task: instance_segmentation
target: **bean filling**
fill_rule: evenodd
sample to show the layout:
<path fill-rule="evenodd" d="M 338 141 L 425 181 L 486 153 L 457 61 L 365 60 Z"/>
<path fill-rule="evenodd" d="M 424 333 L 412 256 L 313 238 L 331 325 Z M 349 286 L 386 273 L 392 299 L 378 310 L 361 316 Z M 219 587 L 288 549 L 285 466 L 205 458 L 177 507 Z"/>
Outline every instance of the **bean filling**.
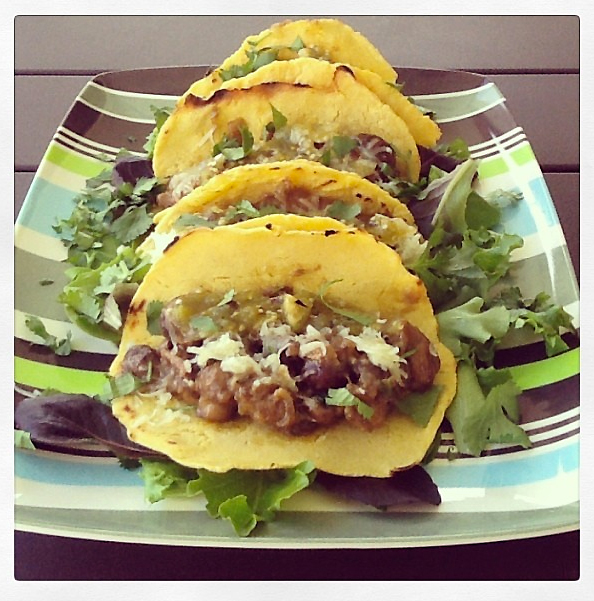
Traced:
<path fill-rule="evenodd" d="M 381 426 L 406 394 L 429 390 L 440 367 L 439 357 L 430 342 L 420 330 L 406 321 L 381 319 L 377 316 L 360 315 L 350 309 L 327 304 L 321 295 L 296 294 L 289 289 L 262 294 L 234 294 L 232 290 L 222 298 L 211 294 L 193 293 L 176 298 L 162 307 L 159 323 L 165 340 L 159 346 L 137 345 L 130 348 L 123 359 L 123 370 L 142 380 L 142 392 L 165 391 L 195 407 L 198 416 L 211 422 L 226 422 L 240 418 L 247 418 L 290 435 L 303 435 L 345 420 L 355 427 L 370 430 Z"/>

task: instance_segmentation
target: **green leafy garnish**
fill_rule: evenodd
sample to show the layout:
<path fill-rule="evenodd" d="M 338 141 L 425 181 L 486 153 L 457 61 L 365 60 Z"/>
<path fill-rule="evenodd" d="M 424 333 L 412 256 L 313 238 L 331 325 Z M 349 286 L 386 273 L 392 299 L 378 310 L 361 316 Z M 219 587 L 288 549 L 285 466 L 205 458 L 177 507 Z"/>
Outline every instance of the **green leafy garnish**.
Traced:
<path fill-rule="evenodd" d="M 344 407 L 355 407 L 360 415 L 366 419 L 371 419 L 374 413 L 374 409 L 370 406 L 362 401 L 345 388 L 341 388 L 337 389 L 329 389 L 327 396 L 325 398 L 325 403 L 328 405 Z"/>
<path fill-rule="evenodd" d="M 335 136 L 332 138 L 331 147 L 333 152 L 338 158 L 342 158 L 349 154 L 353 149 L 358 147 L 359 143 L 357 139 L 347 136 Z"/>
<path fill-rule="evenodd" d="M 233 65 L 226 69 L 219 70 L 219 74 L 223 82 L 236 78 L 243 77 L 272 62 L 277 60 L 279 49 L 264 48 L 259 50 L 250 50 L 246 51 L 247 61 L 242 64 Z"/>
<path fill-rule="evenodd" d="M 328 302 L 325 295 L 330 286 L 331 286 L 343 280 L 333 280 L 323 285 L 317 295 L 325 306 L 334 312 L 366 326 L 370 325 L 375 322 L 375 317 L 374 317 L 357 312 L 348 310 Z"/>
<path fill-rule="evenodd" d="M 58 297 L 59 302 L 63 304 L 69 316 L 82 328 L 96 336 L 117 341 L 122 322 L 116 298 L 121 296 L 129 299 L 137 286 L 142 280 L 150 267 L 149 257 L 141 257 L 130 247 L 122 247 L 119 254 L 110 261 L 94 267 L 84 266 L 72 267 L 65 271 L 70 280 Z"/>
<path fill-rule="evenodd" d="M 167 108 L 162 108 L 151 106 L 152 111 L 155 119 L 155 127 L 151 132 L 147 138 L 147 140 L 143 147 L 143 148 L 147 153 L 149 159 L 153 156 L 156 140 L 159 132 L 167 119 L 171 113 L 171 110 Z"/>
<path fill-rule="evenodd" d="M 231 302 L 233 299 L 235 295 L 235 291 L 232 287 L 232 289 L 228 290 L 223 297 L 216 306 L 220 307 L 225 305 Z"/>
<path fill-rule="evenodd" d="M 460 362 L 458 369 L 458 386 L 454 400 L 446 412 L 446 416 L 453 428 L 455 444 L 459 452 L 475 456 L 479 456 L 491 443 L 517 444 L 525 448 L 531 447 L 531 443 L 526 433 L 517 423 L 519 416 L 517 398 L 521 391 L 513 380 L 508 370 L 496 370 L 492 368 L 477 370 L 466 362 Z"/>
<path fill-rule="evenodd" d="M 30 433 L 19 429 L 14 428 L 14 444 L 15 448 L 20 448 L 33 450 L 36 448 L 31 439 Z"/>
<path fill-rule="evenodd" d="M 190 213 L 185 213 L 177 218 L 172 228 L 177 232 L 186 229 L 191 229 L 199 227 L 215 228 L 216 223 L 196 214 Z"/>
<path fill-rule="evenodd" d="M 148 502 L 153 503 L 157 502 L 167 497 L 190 497 L 195 496 L 201 492 L 198 482 L 198 472 L 194 469 L 185 467 L 171 461 L 165 461 L 141 459 L 141 470 L 140 475 L 144 482 L 145 497 Z"/>
<path fill-rule="evenodd" d="M 495 344 L 499 342 L 509 330 L 510 324 L 510 313 L 504 306 L 496 306 L 483 310 L 485 303 L 482 298 L 475 297 L 463 304 L 438 314 L 437 318 L 440 330 L 440 339 L 452 352 L 457 359 L 473 360 L 477 358 L 484 361 L 492 358 Z"/>
<path fill-rule="evenodd" d="M 272 111 L 272 121 L 268 122 L 265 127 L 266 132 L 270 135 L 273 135 L 287 124 L 287 117 L 283 114 L 271 104 L 270 106 Z"/>
<path fill-rule="evenodd" d="M 217 332 L 218 331 L 218 327 L 214 320 L 209 316 L 201 315 L 199 316 L 193 316 L 189 321 L 191 327 L 203 337 L 207 337 Z"/>
<path fill-rule="evenodd" d="M 247 61 L 241 64 L 232 65 L 227 69 L 222 69 L 218 71 L 222 81 L 226 81 L 236 78 L 243 77 L 274 61 L 279 59 L 280 52 L 288 50 L 291 56 L 296 53 L 305 48 L 303 40 L 298 36 L 289 46 L 283 46 L 281 45 L 256 49 L 254 47 L 258 42 L 252 43 L 253 50 L 246 50 Z"/>
<path fill-rule="evenodd" d="M 500 219 L 499 210 L 491 205 L 486 212 L 484 202 L 471 188 L 476 169 L 475 161 L 468 161 L 458 167 L 459 171 L 449 184 L 434 218 L 435 225 L 422 255 L 412 267 L 426 285 L 432 304 L 437 311 L 459 305 L 476 296 L 486 299 L 495 285 L 510 273 L 510 252 L 521 247 L 523 242 L 519 236 L 497 232 L 489 228 Z"/>
<path fill-rule="evenodd" d="M 51 349 L 56 355 L 63 356 L 69 355 L 72 352 L 71 343 L 72 332 L 67 332 L 66 338 L 60 339 L 53 335 L 49 334 L 45 326 L 39 317 L 28 315 L 25 320 L 25 324 L 30 331 L 42 339 L 44 345 Z"/>
<path fill-rule="evenodd" d="M 162 335 L 162 330 L 160 319 L 161 315 L 164 304 L 162 301 L 153 300 L 149 302 L 146 312 L 147 328 L 148 332 L 153 335 Z"/>
<path fill-rule="evenodd" d="M 397 409 L 402 413 L 409 416 L 417 425 L 424 427 L 428 424 L 439 398 L 441 391 L 441 387 L 433 385 L 430 389 L 424 392 L 411 392 L 397 402 Z"/>
<path fill-rule="evenodd" d="M 237 161 L 245 158 L 252 152 L 254 141 L 253 135 L 245 125 L 241 125 L 238 130 L 237 135 L 224 135 L 220 142 L 214 145 L 212 153 L 213 157 L 221 154 L 227 159 L 231 161 Z"/>
<path fill-rule="evenodd" d="M 470 151 L 466 142 L 461 138 L 457 138 L 448 143 L 438 145 L 436 152 L 461 160 L 466 160 L 470 158 Z"/>
<path fill-rule="evenodd" d="M 131 394 L 141 388 L 144 383 L 150 379 L 150 368 L 146 380 L 135 376 L 129 372 L 125 372 L 116 376 L 108 375 L 102 391 L 98 396 L 98 400 L 104 403 L 108 404 L 114 399 Z"/>
<path fill-rule="evenodd" d="M 549 295 L 543 292 L 539 294 L 532 300 L 522 298 L 521 292 L 518 287 L 511 287 L 506 289 L 491 302 L 495 306 L 503 306 L 509 310 L 510 318 L 510 328 L 516 329 L 527 328 L 544 339 L 547 356 L 552 356 L 570 349 L 561 336 L 562 332 L 577 333 L 571 315 L 561 307 L 552 303 Z"/>
<path fill-rule="evenodd" d="M 361 212 L 361 206 L 357 203 L 349 203 L 339 200 L 338 200 L 327 206 L 326 215 L 335 219 L 347 222 L 352 222 Z"/>
<path fill-rule="evenodd" d="M 143 459 L 141 475 L 145 483 L 145 497 L 152 503 L 168 497 L 190 497 L 203 493 L 207 501 L 207 510 L 212 517 L 228 519 L 238 536 L 248 536 L 260 522 L 273 520 L 283 501 L 310 485 L 315 477 L 314 465 L 307 461 L 291 469 L 273 470 L 233 470 L 223 473 L 216 473 L 201 469 L 197 470 L 183 467 L 171 462 L 156 461 Z"/>

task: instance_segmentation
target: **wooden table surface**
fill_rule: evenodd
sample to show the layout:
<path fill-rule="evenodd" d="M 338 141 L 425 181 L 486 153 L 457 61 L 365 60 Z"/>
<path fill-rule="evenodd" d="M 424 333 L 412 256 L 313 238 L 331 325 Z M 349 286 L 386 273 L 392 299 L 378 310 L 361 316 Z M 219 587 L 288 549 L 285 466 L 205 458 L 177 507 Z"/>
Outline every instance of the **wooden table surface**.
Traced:
<path fill-rule="evenodd" d="M 579 276 L 579 128 L 580 20 L 575 16 L 354 16 L 341 18 L 367 36 L 394 66 L 467 70 L 488 75 L 500 88 L 517 123 L 524 129 L 540 163 L 563 226 L 574 265 Z M 386 579 L 385 565 L 400 566 L 388 579 L 425 579 L 576 580 L 579 576 L 579 532 L 523 540 L 437 548 L 329 551 L 259 551 L 256 556 L 229 549 L 167 548 L 94 541 L 87 541 L 17 532 L 15 536 L 15 575 L 18 580 L 137 579 L 352 579 L 357 580 Z M 18 16 L 14 22 L 15 50 L 15 212 L 19 209 L 47 145 L 77 93 L 92 76 L 104 71 L 178 65 L 216 65 L 233 52 L 244 38 L 286 17 L 268 16 L 144 16 Z M 274 577 L 264 566 L 273 559 L 275 566 Z M 239 566 L 234 574 L 229 569 L 230 565 Z"/>

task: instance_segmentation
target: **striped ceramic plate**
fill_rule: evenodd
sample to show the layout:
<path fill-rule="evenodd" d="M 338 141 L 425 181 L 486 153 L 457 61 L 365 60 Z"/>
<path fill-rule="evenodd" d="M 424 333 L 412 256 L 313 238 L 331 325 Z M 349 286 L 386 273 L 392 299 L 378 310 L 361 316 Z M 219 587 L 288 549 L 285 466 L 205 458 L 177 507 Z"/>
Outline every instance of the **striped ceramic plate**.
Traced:
<path fill-rule="evenodd" d="M 431 545 L 509 539 L 570 530 L 578 527 L 579 347 L 553 358 L 545 358 L 539 344 L 502 351 L 524 393 L 520 396 L 523 424 L 534 444 L 529 450 L 499 444 L 482 457 L 448 459 L 454 440 L 445 433 L 437 456 L 427 469 L 441 490 L 442 503 L 438 508 L 414 507 L 382 513 L 311 489 L 286 502 L 281 517 L 247 540 L 236 539 L 228 525 L 208 518 L 201 499 L 169 500 L 150 506 L 143 501 L 142 483 L 136 473 L 121 469 L 112 458 L 93 452 L 16 451 L 16 527 L 21 530 L 88 538 L 189 545 L 296 547 L 363 547 Z M 65 252 L 51 225 L 70 214 L 76 194 L 122 147 L 139 153 L 152 124 L 153 107 L 172 106 L 177 96 L 204 73 L 204 68 L 182 67 L 107 73 L 93 78 L 79 94 L 51 142 L 31 186 L 16 225 L 15 372 L 16 396 L 47 388 L 92 394 L 101 390 L 106 370 L 116 349 L 110 343 L 92 338 L 69 323 L 55 298 L 65 282 Z M 523 130 L 514 122 L 496 85 L 475 74 L 399 68 L 399 78 L 419 104 L 433 111 L 444 132 L 444 142 L 461 136 L 469 143 L 473 156 L 480 159 L 480 192 L 504 189 L 521 192 L 525 201 L 505 210 L 505 229 L 524 237 L 525 246 L 514 255 L 516 277 L 527 297 L 546 291 L 579 321 L 579 292 L 560 223 L 540 169 Z M 50 333 L 62 338 L 70 330 L 75 353 L 61 358 L 36 345 L 24 322 L 27 315 L 40 316 Z M 53 281 L 51 285 L 39 286 L 40 280 Z"/>

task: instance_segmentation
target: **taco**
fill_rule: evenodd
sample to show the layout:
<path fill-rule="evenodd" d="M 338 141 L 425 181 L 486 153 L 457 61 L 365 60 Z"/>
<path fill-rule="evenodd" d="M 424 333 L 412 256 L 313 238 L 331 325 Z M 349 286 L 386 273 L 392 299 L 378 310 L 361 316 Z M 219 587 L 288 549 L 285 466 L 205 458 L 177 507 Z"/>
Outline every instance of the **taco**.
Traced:
<path fill-rule="evenodd" d="M 437 323 L 422 282 L 404 268 L 397 254 L 365 233 L 330 218 L 310 218 L 292 215 L 273 215 L 227 226 L 194 229 L 172 244 L 150 270 L 133 299 L 118 354 L 110 369 L 113 377 L 131 373 L 140 384 L 138 391 L 116 399 L 111 407 L 132 440 L 164 454 L 182 465 L 223 472 L 233 469 L 268 469 L 289 467 L 310 459 L 322 471 L 341 475 L 383 477 L 421 462 L 433 440 L 456 388 L 456 360 L 438 339 Z M 159 331 L 155 316 L 160 314 Z"/>
<path fill-rule="evenodd" d="M 170 189 L 201 185 L 215 174 L 241 164 L 307 158 L 340 170 L 353 172 L 377 182 L 399 180 L 415 183 L 419 180 L 420 160 L 417 144 L 405 121 L 365 85 L 360 82 L 348 66 L 306 59 L 272 63 L 245 77 L 225 82 L 208 99 L 188 94 L 167 119 L 156 137 L 153 155 L 153 169 L 157 177 L 169 181 Z"/>
<path fill-rule="evenodd" d="M 347 65 L 356 80 L 367 88 L 386 104 L 405 122 L 417 144 L 429 148 L 436 144 L 441 135 L 440 127 L 407 97 L 400 90 L 394 83 L 394 80 L 388 80 L 372 70 L 360 67 L 346 60 L 335 60 L 331 63 Z M 223 79 L 219 74 L 226 72 L 222 67 L 192 84 L 180 101 L 181 104 L 189 94 L 204 99 L 209 98 L 214 92 L 222 87 L 230 88 L 245 87 L 267 81 L 294 81 L 298 83 L 300 74 L 306 69 L 317 70 L 321 73 L 330 69 L 329 63 L 308 57 L 277 60 L 257 68 L 257 73 L 247 73 L 240 77 Z M 231 61 L 232 57 L 222 65 Z"/>
<path fill-rule="evenodd" d="M 193 227 L 226 225 L 267 214 L 286 213 L 307 216 L 325 216 L 334 218 L 367 231 L 397 251 L 406 265 L 411 265 L 422 253 L 426 245 L 418 231 L 412 215 L 406 205 L 379 187 L 355 174 L 336 170 L 305 159 L 255 164 L 236 167 L 215 176 L 202 186 L 194 190 L 155 216 L 155 231 L 142 246 L 142 251 L 150 253 L 187 229 Z M 164 197 L 171 193 L 163 192 Z"/>
<path fill-rule="evenodd" d="M 228 57 L 210 76 L 210 81 L 216 85 L 231 78 L 244 76 L 273 60 L 284 60 L 306 56 L 337 63 L 344 63 L 377 73 L 387 82 L 396 82 L 397 73 L 379 51 L 368 39 L 345 23 L 336 19 L 304 19 L 278 23 L 259 33 L 246 38 L 238 50 Z"/>

